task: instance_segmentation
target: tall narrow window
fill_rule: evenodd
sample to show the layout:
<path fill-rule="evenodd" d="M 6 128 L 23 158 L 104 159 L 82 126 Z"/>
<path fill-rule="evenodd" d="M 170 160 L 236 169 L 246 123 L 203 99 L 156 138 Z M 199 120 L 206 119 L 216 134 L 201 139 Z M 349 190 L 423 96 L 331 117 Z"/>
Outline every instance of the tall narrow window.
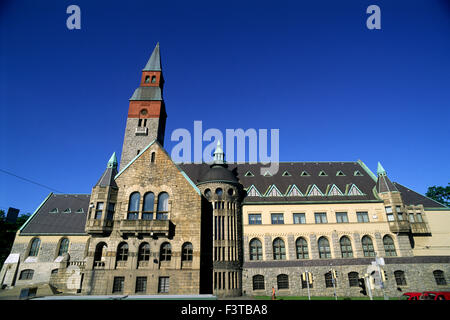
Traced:
<path fill-rule="evenodd" d="M 358 287 L 359 285 L 359 281 L 358 283 L 359 276 L 358 272 L 352 272 L 348 273 L 349 286 L 352 287 Z"/>
<path fill-rule="evenodd" d="M 115 207 L 115 203 L 108 203 L 108 207 L 106 220 L 113 220 Z"/>
<path fill-rule="evenodd" d="M 60 243 L 59 251 L 58 252 L 58 256 L 62 256 L 64 254 L 68 252 L 69 242 L 70 241 L 66 238 L 63 238 Z"/>
<path fill-rule="evenodd" d="M 145 76 L 145 81 L 144 82 L 146 83 L 150 83 L 150 76 L 146 75 L 148 76 Z"/>
<path fill-rule="evenodd" d="M 156 83 L 156 76 L 153 75 L 151 79 L 151 83 Z"/>
<path fill-rule="evenodd" d="M 158 195 L 157 218 L 156 216 L 157 220 L 167 220 L 168 218 L 168 211 L 169 211 L 168 207 L 169 197 L 168 193 L 164 192 L 163 192 Z"/>
<path fill-rule="evenodd" d="M 325 275 L 325 286 L 326 288 L 333 287 L 333 281 L 332 274 L 331 272 L 327 272 Z"/>
<path fill-rule="evenodd" d="M 372 240 L 369 236 L 365 236 L 362 238 L 362 242 L 363 252 L 365 257 L 371 257 L 375 256 L 375 253 L 373 244 Z"/>
<path fill-rule="evenodd" d="M 309 257 L 308 250 L 308 246 L 307 241 L 303 238 L 301 237 L 296 240 L 296 249 L 297 259 L 308 259 Z"/>
<path fill-rule="evenodd" d="M 143 211 L 142 214 L 142 219 L 145 220 L 151 220 L 153 219 L 154 201 L 154 197 L 155 199 L 154 193 L 150 192 L 149 192 L 144 195 Z"/>
<path fill-rule="evenodd" d="M 140 198 L 140 194 L 139 192 L 135 192 L 130 195 L 130 196 L 128 212 L 127 217 L 128 220 L 136 220 L 138 219 L 139 207 Z"/>
<path fill-rule="evenodd" d="M 154 163 L 155 161 L 155 152 L 152 152 L 151 155 L 151 163 Z"/>
<path fill-rule="evenodd" d="M 104 203 L 102 202 L 98 202 L 97 205 L 95 213 L 95 218 L 96 220 L 100 220 L 102 218 L 102 214 L 104 206 Z"/>
<path fill-rule="evenodd" d="M 260 240 L 256 239 L 252 239 L 249 246 L 250 248 L 250 260 L 262 260 L 262 245 Z"/>
<path fill-rule="evenodd" d="M 128 255 L 128 244 L 124 242 L 120 243 L 122 244 L 119 244 L 117 252 L 117 261 L 127 261 Z"/>
<path fill-rule="evenodd" d="M 416 216 L 417 222 L 423 222 L 422 214 L 420 213 L 416 213 Z"/>
<path fill-rule="evenodd" d="M 285 260 L 286 258 L 286 254 L 285 245 L 283 240 L 279 238 L 278 238 L 274 240 L 273 245 L 273 256 L 274 260 Z"/>
<path fill-rule="evenodd" d="M 159 277 L 158 288 L 158 293 L 168 293 L 169 291 L 169 277 Z"/>
<path fill-rule="evenodd" d="M 40 244 L 41 243 L 39 238 L 34 238 L 32 242 L 30 248 L 30 250 L 28 256 L 37 256 L 39 252 Z"/>
<path fill-rule="evenodd" d="M 326 258 L 331 258 L 331 254 L 329 242 L 327 238 L 323 237 L 322 237 L 318 239 L 319 251 L 319 258 L 328 259 Z"/>
<path fill-rule="evenodd" d="M 188 243 L 183 244 L 182 249 L 182 261 L 192 261 L 193 259 L 193 248 L 192 244 L 188 242 Z"/>
<path fill-rule="evenodd" d="M 98 262 L 102 261 L 102 257 L 106 255 L 107 247 L 106 243 L 102 242 L 101 242 L 97 244 L 96 247 L 94 255 L 94 262 Z"/>
<path fill-rule="evenodd" d="M 396 252 L 394 242 L 392 238 L 388 235 L 387 235 L 383 237 L 383 243 L 385 251 L 386 256 L 396 256 Z"/>
<path fill-rule="evenodd" d="M 149 261 L 150 259 L 150 246 L 148 243 L 144 242 L 139 246 L 138 257 L 138 261 Z"/>
<path fill-rule="evenodd" d="M 171 246 L 170 244 L 166 242 L 161 245 L 160 256 L 160 261 L 170 261 L 171 259 Z"/>
<path fill-rule="evenodd" d="M 343 236 L 340 240 L 340 245 L 342 258 L 349 258 L 353 257 L 352 248 L 351 242 L 349 238 L 345 236 Z"/>

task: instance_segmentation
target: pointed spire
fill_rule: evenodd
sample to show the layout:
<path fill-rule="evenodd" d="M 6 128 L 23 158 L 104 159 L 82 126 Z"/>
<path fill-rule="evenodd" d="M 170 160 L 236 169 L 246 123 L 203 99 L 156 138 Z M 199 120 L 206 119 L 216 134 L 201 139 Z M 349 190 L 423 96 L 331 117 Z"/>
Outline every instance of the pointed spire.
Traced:
<path fill-rule="evenodd" d="M 117 163 L 116 153 L 114 152 L 108 162 L 107 167 L 108 168 L 117 168 L 118 162 Z"/>
<path fill-rule="evenodd" d="M 380 162 L 378 162 L 377 173 L 378 176 L 382 175 L 386 176 L 386 172 L 384 168 L 383 167 Z"/>
<path fill-rule="evenodd" d="M 224 154 L 223 150 L 221 146 L 220 140 L 219 139 L 215 150 L 213 155 L 214 155 L 213 163 L 216 164 L 224 164 Z"/>
<path fill-rule="evenodd" d="M 143 70 L 144 71 L 161 71 L 161 64 L 160 51 L 159 42 L 158 42 L 152 53 L 152 54 L 145 67 Z"/>

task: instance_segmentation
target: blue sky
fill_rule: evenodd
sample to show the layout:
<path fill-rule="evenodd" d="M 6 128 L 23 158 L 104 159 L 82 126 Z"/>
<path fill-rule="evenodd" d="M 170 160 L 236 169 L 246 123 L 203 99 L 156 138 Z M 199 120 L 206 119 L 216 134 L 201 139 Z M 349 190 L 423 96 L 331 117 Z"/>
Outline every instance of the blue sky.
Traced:
<path fill-rule="evenodd" d="M 6 171 L 64 193 L 88 193 L 101 175 L 112 152 L 121 152 L 129 99 L 139 83 L 140 75 L 156 43 L 160 42 L 165 85 L 164 96 L 168 113 L 165 146 L 169 153 L 174 145 L 170 140 L 170 133 L 179 127 L 193 131 L 194 120 L 202 120 L 204 129 L 217 128 L 224 132 L 226 128 L 280 129 L 280 161 L 364 161 L 374 172 L 380 160 L 391 179 L 424 194 L 431 185 L 448 185 L 450 169 L 450 125 L 450 0 L 394 1 L 136 1 L 121 2 L 72 0 L 68 1 L 3 1 L 0 5 L 0 170 L 0 209 L 15 207 L 32 213 L 51 190 L 4 173 Z M 71 3 L 81 7 L 81 30 L 68 30 L 66 9 Z M 366 8 L 374 3 L 381 8 L 381 30 L 368 30 Z"/>

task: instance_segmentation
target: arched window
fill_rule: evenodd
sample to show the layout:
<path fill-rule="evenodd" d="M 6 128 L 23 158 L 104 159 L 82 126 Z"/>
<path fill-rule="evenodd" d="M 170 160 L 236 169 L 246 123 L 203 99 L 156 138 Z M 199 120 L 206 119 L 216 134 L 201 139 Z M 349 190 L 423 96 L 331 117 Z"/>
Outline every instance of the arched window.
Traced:
<path fill-rule="evenodd" d="M 394 271 L 395 281 L 396 279 L 396 284 L 400 286 L 401 285 L 407 285 L 406 279 L 405 276 L 404 271 L 398 270 L 396 271 Z"/>
<path fill-rule="evenodd" d="M 140 198 L 140 194 L 139 192 L 135 192 L 130 195 L 130 196 L 127 219 L 130 220 L 136 220 L 138 219 L 139 207 Z"/>
<path fill-rule="evenodd" d="M 363 252 L 365 257 L 370 257 L 375 256 L 375 253 L 372 240 L 369 236 L 365 236 L 362 238 L 362 242 Z"/>
<path fill-rule="evenodd" d="M 351 241 L 350 240 L 347 236 L 343 236 L 340 240 L 340 245 L 342 258 L 349 258 L 353 257 Z"/>
<path fill-rule="evenodd" d="M 68 252 L 69 242 L 70 241 L 66 238 L 63 238 L 60 243 L 58 254 L 58 256 L 62 256 L 64 254 Z"/>
<path fill-rule="evenodd" d="M 33 238 L 30 248 L 28 257 L 29 256 L 37 256 L 39 252 L 40 244 L 41 243 L 39 238 L 35 238 L 34 240 Z"/>
<path fill-rule="evenodd" d="M 187 242 L 188 243 L 184 243 L 182 247 L 182 261 L 192 261 L 193 259 L 193 247 L 191 243 Z"/>
<path fill-rule="evenodd" d="M 34 274 L 34 270 L 28 269 L 21 271 L 19 278 L 19 280 L 30 280 L 32 279 Z"/>
<path fill-rule="evenodd" d="M 261 241 L 255 238 L 250 241 L 250 260 L 262 260 L 262 246 Z"/>
<path fill-rule="evenodd" d="M 149 261 L 150 259 L 150 246 L 148 243 L 144 242 L 139 246 L 138 255 L 138 261 Z"/>
<path fill-rule="evenodd" d="M 442 270 L 437 270 L 433 271 L 433 274 L 437 285 L 447 285 L 447 284 L 444 273 Z"/>
<path fill-rule="evenodd" d="M 149 192 L 144 195 L 143 209 L 142 216 L 143 221 L 144 220 L 151 220 L 153 219 L 154 201 L 155 197 L 153 192 Z"/>
<path fill-rule="evenodd" d="M 152 84 L 153 83 L 156 83 L 156 76 L 153 75 L 151 79 Z"/>
<path fill-rule="evenodd" d="M 169 197 L 168 193 L 164 192 L 163 192 L 158 195 L 158 198 L 157 217 L 157 220 L 167 220 L 168 216 L 168 207 Z"/>
<path fill-rule="evenodd" d="M 358 272 L 352 272 L 348 273 L 349 286 L 352 287 L 358 287 L 359 285 L 359 281 L 358 283 L 359 276 Z"/>
<path fill-rule="evenodd" d="M 128 244 L 124 242 L 123 242 L 119 244 L 117 252 L 117 261 L 127 261 L 128 255 Z"/>
<path fill-rule="evenodd" d="M 297 259 L 309 259 L 308 248 L 308 246 L 307 241 L 303 238 L 301 237 L 296 240 L 296 249 Z"/>
<path fill-rule="evenodd" d="M 396 256 L 396 252 L 394 242 L 392 238 L 388 235 L 387 235 L 383 237 L 383 243 L 385 251 L 386 256 Z"/>
<path fill-rule="evenodd" d="M 319 258 L 328 259 L 326 258 L 331 258 L 331 254 L 329 242 L 327 238 L 323 237 L 322 237 L 318 239 L 319 251 Z"/>
<path fill-rule="evenodd" d="M 150 76 L 146 75 L 148 76 L 145 76 L 145 81 L 144 82 L 146 83 L 150 83 Z"/>
<path fill-rule="evenodd" d="M 160 261 L 170 261 L 171 259 L 171 247 L 170 243 L 166 243 L 168 242 L 161 244 L 160 257 Z"/>
<path fill-rule="evenodd" d="M 97 244 L 96 247 L 94 255 L 94 262 L 98 262 L 102 261 L 102 257 L 105 256 L 106 256 L 107 247 L 106 243 L 102 242 L 101 242 Z"/>
<path fill-rule="evenodd" d="M 279 238 L 276 238 L 273 243 L 273 256 L 274 260 L 284 260 L 286 259 L 286 255 L 285 244 L 283 240 Z"/>
<path fill-rule="evenodd" d="M 155 152 L 152 152 L 151 155 L 151 163 L 154 163 L 155 161 Z"/>
<path fill-rule="evenodd" d="M 265 290 L 265 286 L 264 277 L 263 275 L 256 275 L 252 277 L 253 281 L 253 290 Z"/>
<path fill-rule="evenodd" d="M 277 285 L 278 289 L 289 289 L 289 279 L 288 275 L 284 274 L 281 274 L 277 276 Z"/>
<path fill-rule="evenodd" d="M 325 284 L 326 288 L 333 287 L 333 279 L 332 274 L 331 272 L 327 272 L 325 275 Z"/>

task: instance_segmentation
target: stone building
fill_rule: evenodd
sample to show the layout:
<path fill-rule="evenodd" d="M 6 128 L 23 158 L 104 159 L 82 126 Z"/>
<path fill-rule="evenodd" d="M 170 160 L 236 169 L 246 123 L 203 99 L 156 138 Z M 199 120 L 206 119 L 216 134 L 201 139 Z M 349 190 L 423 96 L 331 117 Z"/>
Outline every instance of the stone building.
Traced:
<path fill-rule="evenodd" d="M 126 294 L 196 294 L 211 293 L 222 297 L 246 295 L 270 295 L 273 286 L 279 295 L 307 295 L 307 289 L 313 295 L 361 296 L 357 280 L 372 271 L 371 263 L 377 258 L 383 258 L 382 274 L 386 276 L 384 289 L 374 288 L 374 295 L 400 296 L 404 291 L 449 290 L 450 258 L 450 209 L 400 184 L 391 181 L 380 163 L 375 176 L 361 160 L 353 162 L 280 162 L 278 172 L 261 174 L 262 164 L 227 164 L 219 141 L 212 164 L 175 164 L 163 146 L 167 114 L 163 98 L 164 81 L 158 43 L 142 72 L 140 84 L 130 99 L 120 166 L 114 153 L 89 194 L 50 194 L 17 233 L 11 252 L 0 273 L 2 288 L 30 288 L 43 284 L 50 285 L 56 292 L 93 295 Z M 313 275 L 307 282 L 301 275 L 305 273 Z"/>

